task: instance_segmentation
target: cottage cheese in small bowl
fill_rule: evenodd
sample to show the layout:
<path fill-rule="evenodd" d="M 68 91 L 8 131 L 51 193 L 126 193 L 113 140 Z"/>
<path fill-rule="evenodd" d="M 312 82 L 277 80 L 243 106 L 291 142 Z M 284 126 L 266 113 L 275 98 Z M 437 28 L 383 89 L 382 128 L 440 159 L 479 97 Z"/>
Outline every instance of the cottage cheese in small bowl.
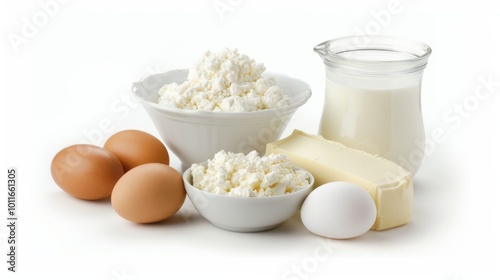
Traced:
<path fill-rule="evenodd" d="M 210 161 L 200 164 L 194 164 L 188 169 L 183 174 L 185 188 L 191 201 L 200 214 L 214 225 L 223 229 L 240 232 L 252 232 L 268 230 L 276 227 L 293 216 L 301 206 L 304 200 L 311 191 L 314 179 L 309 172 L 294 165 L 284 155 L 278 154 L 259 157 L 255 151 L 248 154 L 220 151 Z"/>
<path fill-rule="evenodd" d="M 206 165 L 200 164 L 193 164 L 191 168 L 191 172 L 193 180 L 193 186 L 201 190 L 216 194 L 241 197 L 267 197 L 288 194 L 307 187 L 310 183 L 310 175 L 304 170 L 297 170 L 287 158 L 284 154 L 271 154 L 267 156 L 260 157 L 256 151 L 252 151 L 246 155 L 242 153 L 235 153 L 220 151 Z"/>

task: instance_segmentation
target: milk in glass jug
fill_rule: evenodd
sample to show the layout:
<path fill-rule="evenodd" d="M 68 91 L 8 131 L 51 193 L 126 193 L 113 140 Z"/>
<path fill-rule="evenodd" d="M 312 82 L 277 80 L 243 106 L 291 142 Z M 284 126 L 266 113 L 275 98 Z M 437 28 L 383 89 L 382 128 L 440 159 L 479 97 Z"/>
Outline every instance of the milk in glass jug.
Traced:
<path fill-rule="evenodd" d="M 314 49 L 323 60 L 326 68 L 326 81 L 324 106 L 319 129 L 319 134 L 328 139 L 337 141 L 351 147 L 384 157 L 398 164 L 409 171 L 414 175 L 420 167 L 424 153 L 425 137 L 421 106 L 421 86 L 422 76 L 432 49 L 425 44 L 405 39 L 385 36 L 370 36 L 368 37 L 346 37 L 330 40 L 317 45 Z"/>

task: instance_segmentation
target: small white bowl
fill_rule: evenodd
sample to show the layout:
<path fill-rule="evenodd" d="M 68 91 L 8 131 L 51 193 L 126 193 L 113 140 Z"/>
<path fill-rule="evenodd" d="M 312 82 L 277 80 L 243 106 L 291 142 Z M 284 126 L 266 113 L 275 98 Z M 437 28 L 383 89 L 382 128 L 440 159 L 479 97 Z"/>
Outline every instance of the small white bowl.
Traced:
<path fill-rule="evenodd" d="M 247 153 L 253 150 L 257 150 L 259 154 L 263 154 L 267 143 L 278 140 L 290 120 L 297 109 L 308 101 L 311 95 L 311 90 L 308 84 L 300 80 L 274 73 L 263 75 L 275 78 L 276 82 L 289 97 L 292 104 L 283 108 L 264 110 L 252 112 L 233 113 L 225 112 L 213 112 L 181 109 L 164 105 L 157 103 L 159 89 L 166 84 L 174 82 L 181 83 L 187 79 L 188 69 L 182 69 L 149 76 L 139 82 L 133 83 L 132 93 L 145 109 L 154 123 L 160 135 L 167 146 L 182 162 L 184 170 L 193 163 L 204 162 L 221 150 Z"/>
<path fill-rule="evenodd" d="M 183 173 L 184 185 L 188 196 L 194 206 L 202 216 L 215 226 L 226 230 L 238 232 L 258 232 L 273 229 L 292 217 L 300 208 L 304 200 L 312 190 L 314 182 L 314 178 L 308 171 L 309 183 L 307 187 L 291 193 L 268 197 L 237 197 L 214 194 L 198 189 L 192 185 L 191 167 Z M 298 167 L 294 168 L 304 170 Z"/>

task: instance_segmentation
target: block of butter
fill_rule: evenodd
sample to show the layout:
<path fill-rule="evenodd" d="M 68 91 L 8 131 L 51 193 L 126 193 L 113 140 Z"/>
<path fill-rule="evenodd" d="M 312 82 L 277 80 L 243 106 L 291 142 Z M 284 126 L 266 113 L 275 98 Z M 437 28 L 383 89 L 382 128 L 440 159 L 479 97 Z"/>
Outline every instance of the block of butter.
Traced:
<path fill-rule="evenodd" d="M 412 216 L 413 196 L 413 182 L 410 172 L 390 161 L 375 155 L 347 147 L 337 142 L 327 140 L 320 136 L 308 134 L 296 129 L 289 137 L 267 144 L 266 149 L 266 154 L 277 153 L 285 154 L 293 163 L 309 171 L 315 177 L 315 187 L 331 181 L 345 181 L 357 184 L 369 192 L 375 202 L 377 209 L 377 218 L 371 230 L 383 230 L 407 224 Z"/>

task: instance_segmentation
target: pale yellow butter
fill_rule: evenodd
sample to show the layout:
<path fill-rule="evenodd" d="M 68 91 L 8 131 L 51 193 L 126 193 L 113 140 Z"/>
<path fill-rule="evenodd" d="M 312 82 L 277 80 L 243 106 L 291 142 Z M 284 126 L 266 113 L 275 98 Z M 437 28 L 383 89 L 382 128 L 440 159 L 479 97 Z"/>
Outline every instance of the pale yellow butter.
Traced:
<path fill-rule="evenodd" d="M 337 142 L 327 140 L 320 136 L 307 134 L 296 129 L 289 137 L 267 144 L 266 149 L 266 154 L 277 153 L 285 154 L 293 163 L 309 171 L 315 177 L 315 187 L 331 181 L 345 181 L 357 184 L 369 192 L 375 202 L 377 209 L 377 217 L 372 230 L 383 230 L 406 224 L 410 221 L 412 215 L 413 197 L 413 184 L 411 173 L 394 163 L 381 157 L 347 147 Z"/>

